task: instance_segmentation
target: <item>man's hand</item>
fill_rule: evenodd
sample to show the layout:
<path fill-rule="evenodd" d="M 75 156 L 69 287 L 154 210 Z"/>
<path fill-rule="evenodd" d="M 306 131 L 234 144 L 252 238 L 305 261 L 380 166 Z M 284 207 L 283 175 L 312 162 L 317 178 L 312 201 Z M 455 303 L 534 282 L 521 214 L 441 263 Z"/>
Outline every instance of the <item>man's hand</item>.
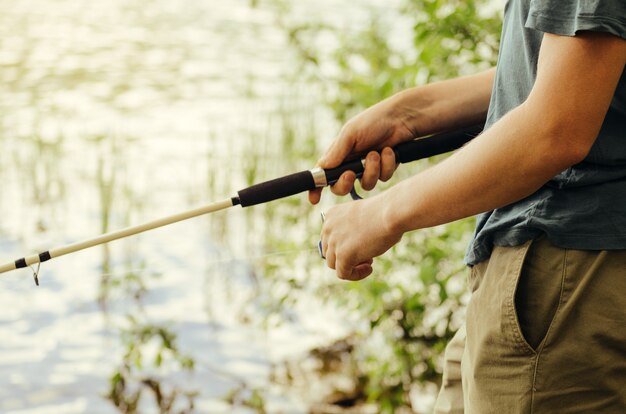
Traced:
<path fill-rule="evenodd" d="M 403 123 L 401 116 L 391 116 L 390 105 L 390 100 L 385 100 L 369 108 L 346 123 L 333 143 L 318 162 L 318 166 L 325 169 L 336 167 L 349 158 L 361 156 L 367 153 L 364 173 L 361 178 L 361 185 L 364 190 L 368 191 L 374 188 L 378 180 L 385 181 L 389 180 L 397 167 L 394 152 L 390 147 L 413 137 L 412 131 Z M 345 172 L 331 189 L 335 195 L 346 195 L 352 189 L 356 177 L 353 172 Z M 309 199 L 312 204 L 318 204 L 321 194 L 321 188 L 309 192 Z M 381 149 L 381 153 L 379 154 L 375 149 Z"/>
<path fill-rule="evenodd" d="M 325 220 L 321 235 L 322 250 L 326 258 L 328 267 L 335 269 L 338 277 L 342 279 L 355 281 L 363 279 L 372 273 L 373 258 L 383 254 L 401 239 L 403 233 L 394 233 L 385 227 L 382 212 L 384 199 L 378 196 L 368 199 L 345 203 L 334 207 L 326 213 Z"/>

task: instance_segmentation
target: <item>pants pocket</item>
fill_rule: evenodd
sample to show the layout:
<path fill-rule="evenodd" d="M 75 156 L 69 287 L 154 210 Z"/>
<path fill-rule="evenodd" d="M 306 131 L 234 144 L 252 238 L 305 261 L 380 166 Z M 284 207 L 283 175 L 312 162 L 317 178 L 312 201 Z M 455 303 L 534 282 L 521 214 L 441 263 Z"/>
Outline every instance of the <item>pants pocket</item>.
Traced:
<path fill-rule="evenodd" d="M 520 332 L 525 341 L 534 351 L 538 351 L 545 340 L 552 322 L 555 316 L 561 301 L 567 251 L 553 246 L 547 240 L 542 238 L 535 241 L 531 244 L 518 277 L 514 294 L 515 313 Z"/>

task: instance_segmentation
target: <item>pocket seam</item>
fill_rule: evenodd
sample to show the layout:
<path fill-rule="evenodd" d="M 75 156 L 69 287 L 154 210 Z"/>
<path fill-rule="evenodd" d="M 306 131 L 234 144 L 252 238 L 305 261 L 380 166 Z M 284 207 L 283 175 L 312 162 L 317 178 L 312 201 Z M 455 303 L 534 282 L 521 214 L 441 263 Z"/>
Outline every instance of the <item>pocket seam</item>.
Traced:
<path fill-rule="evenodd" d="M 537 348 L 537 354 L 539 355 L 543 349 L 548 340 L 549 335 L 551 332 L 563 303 L 564 291 L 565 283 L 567 276 L 567 267 L 568 249 L 564 249 L 562 268 L 561 277 L 561 283 L 559 295 L 558 302 L 557 306 L 548 326 L 546 333 L 539 344 Z"/>
<path fill-rule="evenodd" d="M 518 317 L 517 310 L 515 306 L 515 299 L 521 275 L 523 264 L 515 275 L 514 282 L 514 288 L 512 293 L 513 305 L 512 303 L 513 321 L 513 327 L 515 335 L 519 342 L 518 344 L 525 350 L 531 351 L 533 356 L 538 358 L 541 353 L 554 326 L 557 317 L 561 309 L 564 295 L 565 283 L 567 275 L 567 265 L 568 249 L 563 249 L 563 257 L 560 275 L 561 279 L 559 294 L 556 308 L 551 318 L 545 333 L 543 337 L 535 349 L 528 343 L 522 332 Z"/>
<path fill-rule="evenodd" d="M 565 284 L 567 276 L 567 269 L 568 249 L 564 249 L 561 277 L 561 287 L 557 307 L 547 329 L 546 333 L 539 344 L 537 349 L 535 362 L 533 367 L 532 382 L 531 405 L 531 413 L 533 410 L 535 397 L 537 378 L 539 374 L 539 365 L 545 345 L 548 341 L 548 338 L 557 318 L 563 302 Z"/>
<path fill-rule="evenodd" d="M 531 347 L 522 334 L 517 315 L 517 311 L 515 305 L 515 297 L 523 265 L 528 252 L 533 241 L 523 248 L 518 257 L 508 291 L 507 304 L 509 321 L 514 338 L 514 344 L 519 350 L 532 356 L 537 356 L 537 351 Z"/>

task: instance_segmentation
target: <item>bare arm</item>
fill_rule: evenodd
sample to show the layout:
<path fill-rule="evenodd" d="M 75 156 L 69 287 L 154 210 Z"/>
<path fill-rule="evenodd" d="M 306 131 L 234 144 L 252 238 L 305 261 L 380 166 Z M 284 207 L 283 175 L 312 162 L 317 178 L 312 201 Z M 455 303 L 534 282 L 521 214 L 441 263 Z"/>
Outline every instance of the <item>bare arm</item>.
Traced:
<path fill-rule="evenodd" d="M 336 268 L 339 277 L 356 280 L 371 274 L 371 259 L 383 253 L 399 240 L 404 232 L 448 222 L 512 203 L 534 192 L 555 175 L 570 166 L 584 159 L 596 138 L 626 62 L 626 41 L 611 35 L 598 33 L 584 33 L 573 38 L 546 34 L 542 43 L 535 86 L 526 102 L 505 116 L 487 131 L 440 164 L 415 176 L 368 200 L 340 205 L 328 212 L 322 235 L 329 267 Z M 349 229 L 345 223 L 349 216 L 351 222 Z"/>
<path fill-rule="evenodd" d="M 400 184 L 386 195 L 386 225 L 404 231 L 445 223 L 509 204 L 533 193 L 550 179 L 565 169 L 583 160 L 597 137 L 626 61 L 626 41 L 607 34 L 589 33 L 571 38 L 546 34 L 540 51 L 537 80 L 526 102 L 508 114 L 491 128 L 461 150 L 437 166 Z M 420 190 L 407 193 L 408 187 Z"/>
<path fill-rule="evenodd" d="M 419 87 L 415 87 L 401 92 L 389 98 L 389 102 L 393 116 L 399 117 L 411 132 L 413 138 L 474 125 L 485 121 L 489 104 L 495 73 L 495 68 L 473 75 L 435 83 Z"/>
<path fill-rule="evenodd" d="M 495 70 L 492 69 L 478 74 L 408 89 L 392 96 L 369 108 L 346 123 L 333 143 L 318 163 L 323 168 L 333 168 L 351 156 L 360 155 L 372 150 L 382 150 L 382 158 L 375 152 L 370 152 L 367 157 L 366 169 L 361 180 L 364 189 L 371 190 L 379 179 L 386 181 L 391 177 L 396 167 L 394 155 L 390 147 L 407 140 L 445 130 L 451 130 L 477 124 L 485 120 L 489 103 Z M 344 195 L 348 193 L 354 184 L 355 177 L 354 173 L 345 173 L 332 189 L 335 194 Z M 310 201 L 314 204 L 320 200 L 321 189 L 310 193 Z"/>

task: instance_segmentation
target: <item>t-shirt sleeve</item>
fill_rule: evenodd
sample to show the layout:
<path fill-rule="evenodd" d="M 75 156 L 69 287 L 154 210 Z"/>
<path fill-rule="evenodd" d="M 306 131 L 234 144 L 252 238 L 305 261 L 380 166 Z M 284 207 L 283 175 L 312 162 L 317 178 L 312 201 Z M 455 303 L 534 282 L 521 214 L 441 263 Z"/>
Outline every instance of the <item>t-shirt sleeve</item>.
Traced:
<path fill-rule="evenodd" d="M 524 26 L 528 28 L 559 35 L 573 36 L 580 31 L 589 31 L 608 32 L 626 40 L 626 0 L 531 0 L 529 14 Z"/>

